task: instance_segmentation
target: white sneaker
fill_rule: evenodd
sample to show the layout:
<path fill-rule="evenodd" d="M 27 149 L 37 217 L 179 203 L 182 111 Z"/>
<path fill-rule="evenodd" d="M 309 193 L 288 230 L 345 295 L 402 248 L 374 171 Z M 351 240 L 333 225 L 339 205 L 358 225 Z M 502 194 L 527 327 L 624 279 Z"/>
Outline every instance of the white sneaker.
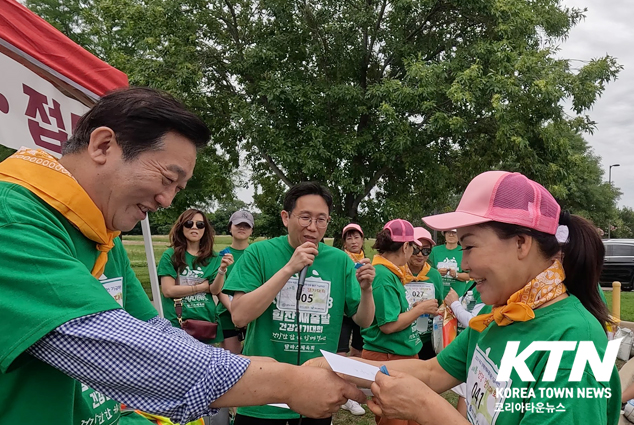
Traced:
<path fill-rule="evenodd" d="M 360 406 L 360 404 L 353 400 L 348 400 L 345 404 L 341 406 L 341 409 L 347 410 L 348 411 L 354 415 L 358 416 L 365 415 L 366 412 L 364 408 Z"/>

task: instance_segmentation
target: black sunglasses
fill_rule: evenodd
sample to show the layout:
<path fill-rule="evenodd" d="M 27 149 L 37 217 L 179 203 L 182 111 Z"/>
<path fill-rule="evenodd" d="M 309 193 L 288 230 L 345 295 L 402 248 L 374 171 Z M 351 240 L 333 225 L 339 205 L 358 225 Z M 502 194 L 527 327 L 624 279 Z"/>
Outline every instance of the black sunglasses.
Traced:
<path fill-rule="evenodd" d="M 413 255 L 417 255 L 421 252 L 423 256 L 427 256 L 430 255 L 431 251 L 431 248 L 423 248 L 413 247 Z"/>
<path fill-rule="evenodd" d="M 188 220 L 182 224 L 186 228 L 191 229 L 194 225 L 194 221 L 190 220 Z M 205 227 L 205 223 L 202 221 L 196 221 L 195 224 L 196 228 L 199 229 L 204 229 Z"/>

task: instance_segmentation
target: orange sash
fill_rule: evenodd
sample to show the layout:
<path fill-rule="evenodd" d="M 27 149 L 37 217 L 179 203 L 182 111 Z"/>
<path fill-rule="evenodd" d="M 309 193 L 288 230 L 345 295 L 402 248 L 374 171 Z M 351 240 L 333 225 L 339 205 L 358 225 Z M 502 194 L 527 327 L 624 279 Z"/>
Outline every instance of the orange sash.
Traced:
<path fill-rule="evenodd" d="M 85 191 L 67 170 L 54 157 L 43 151 L 26 148 L 22 148 L 0 164 L 0 181 L 17 184 L 29 190 L 61 214 L 80 230 L 85 237 L 97 243 L 97 248 L 100 252 L 91 272 L 94 277 L 99 278 L 103 273 L 107 260 L 107 253 L 114 245 L 114 240 L 121 232 L 108 230 L 102 213 Z"/>

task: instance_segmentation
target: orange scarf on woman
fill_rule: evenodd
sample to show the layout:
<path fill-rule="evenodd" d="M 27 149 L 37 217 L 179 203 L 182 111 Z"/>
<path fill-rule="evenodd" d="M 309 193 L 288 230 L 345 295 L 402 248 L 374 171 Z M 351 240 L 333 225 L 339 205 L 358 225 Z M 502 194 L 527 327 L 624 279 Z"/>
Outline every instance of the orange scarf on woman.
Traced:
<path fill-rule="evenodd" d="M 372 265 L 382 265 L 389 269 L 393 273 L 397 276 L 404 285 L 411 282 L 414 278 L 407 264 L 403 266 L 397 266 L 390 261 L 378 254 L 373 257 Z"/>
<path fill-rule="evenodd" d="M 365 255 L 363 250 L 362 250 L 358 253 L 354 253 L 344 249 L 344 252 L 356 263 L 360 262 L 361 260 L 365 258 Z"/>
<path fill-rule="evenodd" d="M 114 245 L 114 240 L 121 232 L 109 231 L 106 227 L 103 215 L 86 192 L 73 177 L 54 157 L 43 151 L 26 148 L 22 148 L 0 164 L 0 181 L 10 182 L 26 188 L 60 213 L 76 227 L 87 238 L 97 243 L 96 248 L 101 251 L 91 272 L 94 277 L 99 278 L 103 273 L 107 260 L 107 253 Z"/>
<path fill-rule="evenodd" d="M 431 266 L 429 263 L 425 262 L 423 267 L 417 276 L 411 276 L 413 277 L 412 281 L 425 281 L 430 279 L 427 275 L 427 274 L 431 268 Z"/>
<path fill-rule="evenodd" d="M 491 313 L 476 316 L 470 320 L 469 326 L 479 332 L 483 331 L 490 323 L 494 321 L 500 326 L 506 326 L 516 321 L 526 321 L 534 319 L 535 315 L 533 310 L 567 292 L 564 282 L 565 274 L 562 264 L 556 259 L 553 264 L 533 279 L 522 288 L 511 296 L 505 305 L 494 307 Z"/>

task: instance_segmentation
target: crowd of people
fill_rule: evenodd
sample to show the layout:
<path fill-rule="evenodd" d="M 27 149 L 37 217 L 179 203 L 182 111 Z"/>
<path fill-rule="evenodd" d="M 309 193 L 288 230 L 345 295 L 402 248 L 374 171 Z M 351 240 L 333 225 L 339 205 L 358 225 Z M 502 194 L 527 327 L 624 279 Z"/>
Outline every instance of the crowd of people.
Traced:
<path fill-rule="evenodd" d="M 287 190 L 279 212 L 288 234 L 250 244 L 255 222 L 250 211 L 235 211 L 227 225 L 232 244 L 223 250 L 214 249 L 215 230 L 203 210 L 189 208 L 179 216 L 169 234 L 170 245 L 158 264 L 164 319 L 159 317 L 134 276 L 118 234 L 131 228 L 150 211 L 167 207 L 192 175 L 197 151 L 210 137 L 205 124 L 168 95 L 151 89 L 131 88 L 106 95 L 80 120 L 59 161 L 41 151 L 22 149 L 0 165 L 0 234 L 23 243 L 1 245 L 0 353 L 0 395 L 0 423 L 42 423 L 54 416 L 59 424 L 147 424 L 149 420 L 121 404 L 182 423 L 215 414 L 215 424 L 229 423 L 229 409 L 236 408 L 235 425 L 328 425 L 339 408 L 364 416 L 366 402 L 378 425 L 455 423 L 494 424 L 571 423 L 616 424 L 620 408 L 620 385 L 615 367 L 609 381 L 599 381 L 587 366 L 576 383 L 569 380 L 575 352 L 560 353 L 560 365 L 554 381 L 544 378 L 550 367 L 548 352 L 537 352 L 523 360 L 534 381 L 526 382 L 512 369 L 509 381 L 496 381 L 508 342 L 519 341 L 519 353 L 534 341 L 592 341 L 602 359 L 608 346 L 604 327 L 612 321 L 596 287 L 604 253 L 601 239 L 589 221 L 563 211 L 546 188 L 518 173 L 494 171 L 476 176 L 466 189 L 455 212 L 422 218 L 427 227 L 442 231 L 444 244 L 437 244 L 428 230 L 403 219 L 391 219 L 373 238 L 371 259 L 362 226 L 352 222 L 341 230 L 342 249 L 324 243 L 334 201 L 328 189 L 317 182 L 302 182 Z M 333 373 L 323 360 L 321 349 L 383 367 L 370 387 L 374 396 L 369 402 L 354 380 Z M 542 393 L 545 388 L 611 389 L 612 397 L 569 399 Z M 456 319 L 456 338 L 439 344 L 435 337 L 437 319 Z M 558 403 L 558 411 L 545 416 L 526 405 Z M 438 394 L 451 389 L 459 395 L 457 410 Z M 565 225 L 567 237 L 562 241 L 554 235 Z M 45 385 L 55 385 L 56 391 L 41 392 Z M 28 408 L 37 399 L 40 409 Z"/>

